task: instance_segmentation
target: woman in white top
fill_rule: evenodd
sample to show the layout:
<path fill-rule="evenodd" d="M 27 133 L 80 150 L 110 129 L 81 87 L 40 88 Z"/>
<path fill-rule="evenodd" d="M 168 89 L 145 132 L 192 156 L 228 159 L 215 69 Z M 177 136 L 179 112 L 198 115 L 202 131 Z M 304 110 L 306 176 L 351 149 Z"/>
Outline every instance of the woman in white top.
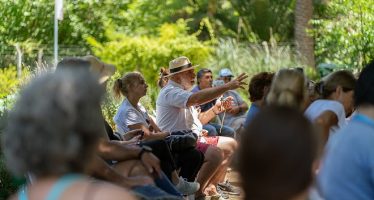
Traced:
<path fill-rule="evenodd" d="M 141 129 L 144 133 L 141 139 L 147 141 L 162 140 L 170 134 L 167 132 L 161 132 L 159 128 L 153 120 L 148 114 L 146 110 L 139 101 L 146 94 L 148 86 L 140 73 L 136 72 L 132 72 L 126 74 L 115 82 L 113 89 L 115 94 L 118 98 L 122 96 L 126 97 L 123 101 L 114 118 L 117 130 L 122 134 L 126 133 L 132 130 Z M 165 160 L 168 164 L 173 166 L 173 169 L 169 176 L 168 176 L 182 194 L 189 195 L 195 193 L 199 188 L 199 184 L 195 182 L 187 182 L 181 177 L 179 178 L 174 165 L 175 165 L 169 148 L 163 150 L 168 151 L 157 154 L 161 161 Z M 167 159 L 161 159 L 160 154 L 167 154 L 170 155 Z"/>
<path fill-rule="evenodd" d="M 123 101 L 121 105 L 114 118 L 114 121 L 116 125 L 117 131 L 122 134 L 135 129 L 140 129 L 144 131 L 144 139 L 148 140 L 153 139 L 163 139 L 170 134 L 166 132 L 161 132 L 154 121 L 149 116 L 146 110 L 139 101 L 142 97 L 146 95 L 147 90 L 148 86 L 145 81 L 141 74 L 135 72 L 133 73 L 128 73 L 122 78 L 117 80 L 114 85 L 114 92 L 116 97 L 120 98 L 122 95 L 126 97 Z"/>
<path fill-rule="evenodd" d="M 316 100 L 306 109 L 305 114 L 310 120 L 314 122 L 322 128 L 324 142 L 327 142 L 330 134 L 335 132 L 339 128 L 345 125 L 345 118 L 350 116 L 354 110 L 353 103 L 353 97 L 356 80 L 353 74 L 346 70 L 340 70 L 332 73 L 321 80 L 315 87 L 316 92 L 320 95 L 320 99 Z"/>

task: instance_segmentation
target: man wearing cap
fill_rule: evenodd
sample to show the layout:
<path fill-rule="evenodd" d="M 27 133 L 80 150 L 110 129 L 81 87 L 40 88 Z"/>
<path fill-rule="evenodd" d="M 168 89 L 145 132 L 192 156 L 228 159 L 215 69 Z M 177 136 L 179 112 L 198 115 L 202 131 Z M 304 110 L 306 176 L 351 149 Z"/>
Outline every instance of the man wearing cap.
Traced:
<path fill-rule="evenodd" d="M 223 94 L 224 98 L 229 96 L 233 97 L 232 107 L 224 114 L 220 114 L 220 117 L 223 122 L 224 126 L 229 126 L 235 130 L 237 131 L 243 126 L 246 116 L 246 111 L 248 110 L 248 106 L 246 102 L 242 99 L 238 92 L 234 90 L 230 90 Z M 220 70 L 219 75 L 219 79 L 223 80 L 224 84 L 230 82 L 233 77 L 234 77 L 230 69 L 226 68 Z"/>
<path fill-rule="evenodd" d="M 235 130 L 228 126 L 221 124 L 216 123 L 214 122 L 216 118 L 216 117 L 207 123 L 203 125 L 203 129 L 207 130 L 209 136 L 223 136 L 230 137 L 234 138 L 235 134 Z M 195 93 L 201 90 L 209 88 L 212 88 L 213 80 L 213 78 L 212 71 L 208 69 L 204 68 L 200 70 L 199 70 L 197 74 L 197 84 L 191 91 Z M 213 99 L 213 100 L 207 103 L 200 105 L 199 106 L 201 112 L 205 112 L 212 108 L 216 107 L 217 112 L 215 113 L 218 114 L 224 111 L 223 109 L 219 109 L 220 105 L 220 101 L 217 101 L 217 99 Z M 231 96 L 230 99 L 232 99 Z"/>

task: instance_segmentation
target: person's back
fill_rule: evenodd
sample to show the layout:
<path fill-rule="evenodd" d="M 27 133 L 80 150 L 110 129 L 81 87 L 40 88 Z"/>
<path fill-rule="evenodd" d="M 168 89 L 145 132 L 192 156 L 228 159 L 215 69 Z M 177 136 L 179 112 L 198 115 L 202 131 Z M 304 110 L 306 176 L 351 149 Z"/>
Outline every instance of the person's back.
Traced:
<path fill-rule="evenodd" d="M 356 113 L 352 118 L 347 125 L 337 131 L 334 135 L 332 140 L 329 140 L 326 146 L 326 154 L 323 160 L 318 177 L 318 183 L 323 197 L 328 200 L 333 199 L 345 200 L 356 199 L 374 199 L 374 151 L 373 147 L 374 141 L 374 85 L 374 61 L 367 65 L 361 73 L 354 90 L 354 100 L 356 108 Z"/>
<path fill-rule="evenodd" d="M 338 122 L 336 128 L 335 126 L 330 128 L 330 133 L 334 132 L 339 128 L 343 127 L 346 123 L 345 118 L 345 113 L 343 105 L 340 102 L 331 100 L 323 99 L 318 99 L 311 103 L 305 111 L 305 115 L 313 122 L 323 113 L 327 111 L 329 111 L 333 112 L 337 116 Z"/>
<path fill-rule="evenodd" d="M 352 121 L 344 128 L 336 133 L 333 140 L 329 140 L 327 144 L 327 153 L 322 165 L 322 169 L 320 170 L 319 179 L 320 188 L 322 188 L 322 195 L 327 199 L 337 199 L 342 200 L 359 199 L 363 200 L 368 199 L 374 199 L 374 189 L 373 185 L 374 175 L 374 149 L 372 148 L 374 143 L 374 122 L 367 124 L 361 120 L 359 115 L 353 117 Z"/>

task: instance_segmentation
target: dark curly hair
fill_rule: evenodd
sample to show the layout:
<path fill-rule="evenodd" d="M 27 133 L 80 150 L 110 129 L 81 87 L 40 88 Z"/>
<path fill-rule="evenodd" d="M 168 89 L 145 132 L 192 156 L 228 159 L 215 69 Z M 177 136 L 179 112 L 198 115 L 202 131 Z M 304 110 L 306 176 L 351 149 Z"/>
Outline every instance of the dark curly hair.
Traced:
<path fill-rule="evenodd" d="M 270 87 L 274 74 L 275 73 L 267 72 L 262 72 L 253 76 L 249 83 L 248 91 L 250 96 L 249 98 L 251 102 L 254 102 L 263 98 L 264 94 L 264 88 L 266 87 Z"/>

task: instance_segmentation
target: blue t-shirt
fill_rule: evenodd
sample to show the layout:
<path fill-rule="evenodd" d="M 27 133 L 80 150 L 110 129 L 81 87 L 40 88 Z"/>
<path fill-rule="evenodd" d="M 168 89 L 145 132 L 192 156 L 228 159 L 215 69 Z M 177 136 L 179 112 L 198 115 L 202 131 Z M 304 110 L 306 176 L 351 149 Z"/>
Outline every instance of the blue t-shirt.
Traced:
<path fill-rule="evenodd" d="M 362 114 L 358 114 L 353 117 L 349 124 L 338 131 L 332 139 L 328 141 L 326 148 L 326 154 L 317 180 L 322 194 L 326 200 L 334 199 L 341 200 L 353 200 L 357 199 L 364 200 L 370 200 L 374 199 L 374 120 Z"/>
<path fill-rule="evenodd" d="M 260 111 L 260 108 L 256 105 L 252 103 L 249 110 L 248 110 L 246 118 L 244 123 L 244 127 L 247 127 L 253 119 L 256 114 Z"/>

